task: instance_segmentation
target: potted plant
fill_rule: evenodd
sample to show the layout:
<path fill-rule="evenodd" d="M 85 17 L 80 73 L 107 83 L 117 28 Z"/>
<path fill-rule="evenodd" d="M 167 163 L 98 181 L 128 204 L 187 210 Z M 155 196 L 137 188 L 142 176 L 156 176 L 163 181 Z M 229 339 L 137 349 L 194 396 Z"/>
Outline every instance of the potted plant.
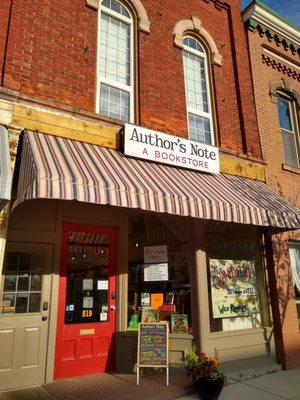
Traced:
<path fill-rule="evenodd" d="M 220 394 L 223 388 L 224 384 L 225 378 L 223 374 L 220 369 L 219 361 L 215 358 L 209 357 L 203 352 L 197 353 L 194 349 L 186 355 L 185 360 L 186 368 L 193 378 L 193 382 L 197 389 L 199 396 L 202 400 L 218 400 Z"/>

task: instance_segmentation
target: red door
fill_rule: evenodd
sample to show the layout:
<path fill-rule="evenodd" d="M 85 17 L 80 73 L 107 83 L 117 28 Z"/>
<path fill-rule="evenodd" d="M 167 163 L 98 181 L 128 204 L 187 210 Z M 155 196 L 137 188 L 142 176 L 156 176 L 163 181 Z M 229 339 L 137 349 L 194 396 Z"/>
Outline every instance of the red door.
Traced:
<path fill-rule="evenodd" d="M 114 228 L 65 223 L 63 226 L 62 239 L 61 269 L 60 274 L 57 330 L 55 364 L 54 379 L 58 379 L 94 373 L 114 370 L 115 348 L 115 299 L 116 295 L 115 278 L 115 256 L 116 232 Z"/>

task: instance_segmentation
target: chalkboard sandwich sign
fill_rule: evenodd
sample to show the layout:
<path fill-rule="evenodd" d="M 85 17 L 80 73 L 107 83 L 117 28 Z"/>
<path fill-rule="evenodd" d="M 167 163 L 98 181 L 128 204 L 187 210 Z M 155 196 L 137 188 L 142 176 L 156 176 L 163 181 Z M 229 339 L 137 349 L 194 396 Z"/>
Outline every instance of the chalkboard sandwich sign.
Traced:
<path fill-rule="evenodd" d="M 166 384 L 169 385 L 169 328 L 168 324 L 165 320 L 164 322 L 150 323 L 139 323 L 138 332 L 138 340 L 137 363 L 137 385 L 139 385 L 140 372 L 140 368 L 150 368 L 148 367 L 166 368 Z"/>

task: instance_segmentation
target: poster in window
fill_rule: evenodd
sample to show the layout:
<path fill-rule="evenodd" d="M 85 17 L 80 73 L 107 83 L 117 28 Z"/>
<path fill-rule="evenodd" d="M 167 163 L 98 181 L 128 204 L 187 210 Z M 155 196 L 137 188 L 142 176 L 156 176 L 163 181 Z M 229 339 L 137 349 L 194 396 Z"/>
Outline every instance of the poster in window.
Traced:
<path fill-rule="evenodd" d="M 151 308 L 157 310 L 163 305 L 164 301 L 164 297 L 163 293 L 151 293 Z"/>
<path fill-rule="evenodd" d="M 171 316 L 171 332 L 176 333 L 188 333 L 188 315 L 186 314 L 177 314 L 173 313 Z"/>
<path fill-rule="evenodd" d="M 259 312 L 256 285 L 255 264 L 253 260 L 237 260 L 215 259 L 210 259 L 210 278 L 213 318 L 229 318 L 251 315 Z"/>
<path fill-rule="evenodd" d="M 155 310 L 150 307 L 143 307 L 142 310 L 141 322 L 144 323 L 149 323 L 158 322 L 158 318 L 159 314 L 158 315 L 158 310 Z"/>
<path fill-rule="evenodd" d="M 141 304 L 142 308 L 144 306 L 149 307 L 151 304 L 150 297 L 150 293 L 146 292 L 142 293 L 141 294 Z"/>
<path fill-rule="evenodd" d="M 144 264 L 144 280 L 145 282 L 154 281 L 168 281 L 168 264 L 166 263 L 161 263 L 157 264 Z"/>

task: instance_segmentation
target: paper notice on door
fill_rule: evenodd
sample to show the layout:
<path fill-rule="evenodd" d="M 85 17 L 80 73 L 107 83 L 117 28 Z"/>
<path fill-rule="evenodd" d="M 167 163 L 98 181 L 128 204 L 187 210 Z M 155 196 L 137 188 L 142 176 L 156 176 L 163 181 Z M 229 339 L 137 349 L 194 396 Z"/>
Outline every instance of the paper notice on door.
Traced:
<path fill-rule="evenodd" d="M 97 289 L 100 290 L 108 290 L 108 280 L 98 280 L 97 283 Z"/>
<path fill-rule="evenodd" d="M 83 297 L 83 308 L 85 308 L 92 309 L 93 307 L 93 297 Z"/>
<path fill-rule="evenodd" d="M 107 321 L 107 313 L 100 313 L 100 321 Z"/>
<path fill-rule="evenodd" d="M 83 279 L 83 290 L 93 290 L 93 279 Z"/>

